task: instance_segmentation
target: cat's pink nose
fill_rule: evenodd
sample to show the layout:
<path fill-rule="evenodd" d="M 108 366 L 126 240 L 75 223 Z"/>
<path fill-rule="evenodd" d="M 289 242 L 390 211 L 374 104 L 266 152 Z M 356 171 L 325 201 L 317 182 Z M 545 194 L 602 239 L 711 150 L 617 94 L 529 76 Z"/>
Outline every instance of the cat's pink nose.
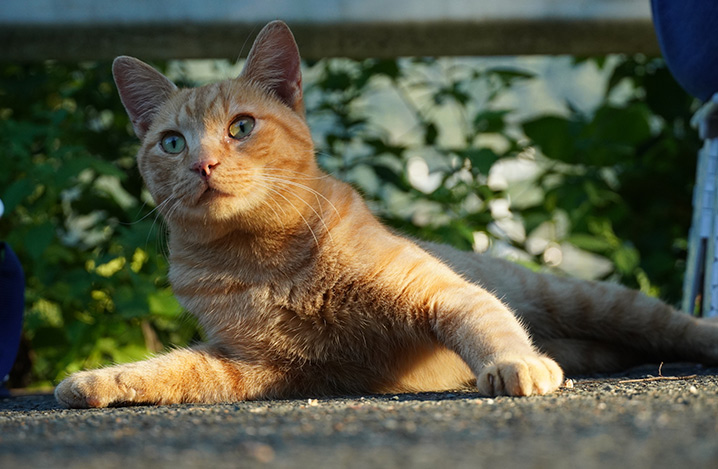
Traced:
<path fill-rule="evenodd" d="M 207 158 L 196 162 L 191 165 L 191 170 L 198 173 L 205 180 L 209 178 L 214 169 L 220 164 L 216 159 L 212 158 Z"/>

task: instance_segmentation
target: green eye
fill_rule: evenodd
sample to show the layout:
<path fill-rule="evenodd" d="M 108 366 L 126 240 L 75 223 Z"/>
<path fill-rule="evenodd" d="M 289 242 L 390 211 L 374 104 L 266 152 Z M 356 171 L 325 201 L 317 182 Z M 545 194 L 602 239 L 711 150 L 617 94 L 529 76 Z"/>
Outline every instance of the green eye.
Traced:
<path fill-rule="evenodd" d="M 186 143 L 185 138 L 181 135 L 177 133 L 169 133 L 162 137 L 160 144 L 161 148 L 166 152 L 170 154 L 178 154 L 182 152 L 186 147 Z"/>
<path fill-rule="evenodd" d="M 248 136 L 252 131 L 255 125 L 255 120 L 250 116 L 240 116 L 235 119 L 230 125 L 228 130 L 229 136 L 235 139 L 240 140 Z"/>

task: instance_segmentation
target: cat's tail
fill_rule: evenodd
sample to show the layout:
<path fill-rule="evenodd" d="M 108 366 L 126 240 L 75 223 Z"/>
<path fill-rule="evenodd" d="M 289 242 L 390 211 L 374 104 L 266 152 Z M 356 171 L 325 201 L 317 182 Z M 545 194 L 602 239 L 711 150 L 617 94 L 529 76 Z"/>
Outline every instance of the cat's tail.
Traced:
<path fill-rule="evenodd" d="M 677 310 L 657 299 L 615 284 L 582 281 L 526 271 L 516 275 L 523 275 L 528 288 L 523 297 L 510 304 L 531 330 L 538 345 L 560 362 L 568 373 L 611 371 L 646 362 L 691 361 L 718 365 L 718 323 L 698 319 Z"/>

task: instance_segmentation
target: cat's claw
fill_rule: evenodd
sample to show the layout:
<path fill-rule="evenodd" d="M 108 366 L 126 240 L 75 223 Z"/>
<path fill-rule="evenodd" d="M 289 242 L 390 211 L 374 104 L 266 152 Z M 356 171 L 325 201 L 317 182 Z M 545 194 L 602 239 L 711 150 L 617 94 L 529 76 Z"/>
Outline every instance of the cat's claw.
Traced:
<path fill-rule="evenodd" d="M 502 395 L 517 396 L 544 395 L 558 389 L 563 381 L 563 372 L 556 362 L 547 357 L 537 356 L 535 357 L 528 357 L 501 359 L 484 367 L 477 379 L 477 386 L 480 393 L 487 396 L 498 396 Z"/>

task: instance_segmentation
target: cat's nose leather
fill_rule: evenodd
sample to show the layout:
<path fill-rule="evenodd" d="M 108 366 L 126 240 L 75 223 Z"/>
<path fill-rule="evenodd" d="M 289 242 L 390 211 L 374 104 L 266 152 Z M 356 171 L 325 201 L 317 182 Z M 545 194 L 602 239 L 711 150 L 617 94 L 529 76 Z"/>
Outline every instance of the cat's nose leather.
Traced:
<path fill-rule="evenodd" d="M 198 173 L 203 179 L 208 179 L 213 171 L 219 164 L 217 160 L 213 158 L 206 158 L 208 159 L 203 159 L 192 164 L 191 170 Z"/>

